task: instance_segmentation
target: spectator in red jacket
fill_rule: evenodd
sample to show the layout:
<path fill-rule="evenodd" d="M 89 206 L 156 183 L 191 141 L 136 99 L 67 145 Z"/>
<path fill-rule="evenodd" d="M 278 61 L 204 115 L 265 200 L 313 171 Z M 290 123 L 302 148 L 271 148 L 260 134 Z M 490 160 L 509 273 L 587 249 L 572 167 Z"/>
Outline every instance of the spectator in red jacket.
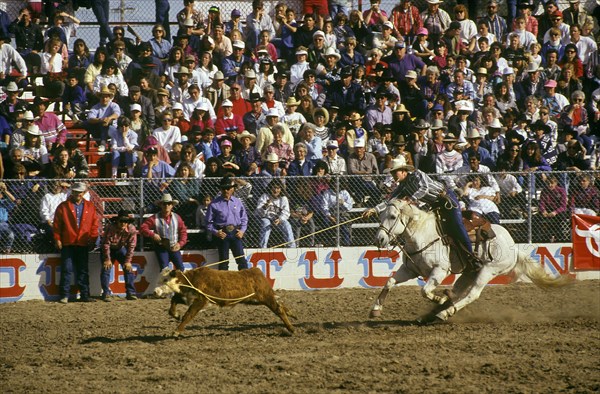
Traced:
<path fill-rule="evenodd" d="M 75 182 L 71 188 L 71 193 L 67 201 L 63 202 L 57 207 L 54 218 L 53 227 L 55 244 L 61 255 L 60 302 L 66 305 L 69 301 L 71 278 L 74 272 L 76 283 L 80 289 L 80 302 L 92 302 L 89 292 L 88 250 L 95 245 L 98 235 L 99 219 L 94 206 L 92 202 L 82 199 L 87 189 L 86 184 L 81 182 Z"/>

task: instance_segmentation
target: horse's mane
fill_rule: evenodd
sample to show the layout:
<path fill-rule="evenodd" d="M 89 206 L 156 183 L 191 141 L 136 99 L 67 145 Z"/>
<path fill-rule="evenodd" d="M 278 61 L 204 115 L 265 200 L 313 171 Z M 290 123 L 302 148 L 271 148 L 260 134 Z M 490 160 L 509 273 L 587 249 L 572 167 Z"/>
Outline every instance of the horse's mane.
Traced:
<path fill-rule="evenodd" d="M 393 205 L 403 214 L 413 219 L 410 224 L 413 230 L 417 230 L 428 225 L 428 220 L 432 220 L 435 224 L 435 215 L 433 211 L 425 211 L 421 209 L 416 205 L 405 201 L 397 199 L 392 199 L 389 203 Z"/>

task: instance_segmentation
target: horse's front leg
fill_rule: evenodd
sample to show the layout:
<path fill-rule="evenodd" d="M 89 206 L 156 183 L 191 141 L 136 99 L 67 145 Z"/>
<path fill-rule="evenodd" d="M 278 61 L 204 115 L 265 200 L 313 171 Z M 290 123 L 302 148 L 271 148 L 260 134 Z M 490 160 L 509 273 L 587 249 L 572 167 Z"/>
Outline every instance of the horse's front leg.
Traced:
<path fill-rule="evenodd" d="M 434 294 L 434 291 L 449 274 L 449 271 L 438 266 L 437 266 L 432 269 L 427 281 L 421 290 L 421 293 L 423 297 L 431 301 L 440 305 L 444 304 L 448 300 L 447 296 L 439 296 Z"/>
<path fill-rule="evenodd" d="M 370 317 L 375 318 L 380 316 L 385 300 L 389 292 L 394 285 L 405 282 L 409 280 L 417 277 L 417 275 L 411 271 L 403 264 L 394 275 L 389 278 L 386 284 L 380 293 L 373 306 L 370 312 Z"/>

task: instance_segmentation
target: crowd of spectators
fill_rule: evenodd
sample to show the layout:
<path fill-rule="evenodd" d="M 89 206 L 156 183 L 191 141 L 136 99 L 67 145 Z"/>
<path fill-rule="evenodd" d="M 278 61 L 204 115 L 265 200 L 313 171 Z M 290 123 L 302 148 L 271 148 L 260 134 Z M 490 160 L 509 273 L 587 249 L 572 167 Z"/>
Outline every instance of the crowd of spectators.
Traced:
<path fill-rule="evenodd" d="M 287 240 L 331 224 L 354 207 L 373 206 L 394 188 L 393 179 L 378 180 L 400 156 L 420 170 L 433 173 L 462 191 L 467 209 L 480 210 L 496 223 L 503 212 L 523 214 L 522 193 L 581 185 L 571 201 L 551 210 L 547 201 L 539 206 L 540 215 L 553 217 L 576 208 L 599 214 L 598 180 L 588 176 L 576 179 L 550 174 L 553 170 L 586 171 L 600 167 L 600 70 L 597 43 L 599 9 L 588 12 L 575 0 L 561 11 L 554 0 L 538 4 L 520 0 L 501 17 L 497 1 L 485 2 L 485 10 L 459 4 L 451 8 L 439 0 L 429 0 L 423 9 L 403 0 L 387 14 L 375 0 L 363 11 L 352 9 L 346 0 L 304 1 L 304 10 L 294 10 L 279 2 L 269 13 L 262 0 L 255 0 L 245 20 L 238 9 L 225 16 L 218 7 L 185 0 L 174 27 L 163 19 L 152 28 L 152 37 L 142 37 L 126 27 L 102 28 L 100 45 L 92 54 L 86 41 L 78 37 L 69 51 L 69 41 L 80 21 L 58 8 L 47 29 L 38 24 L 39 12 L 28 5 L 13 22 L 0 16 L 0 82 L 3 92 L 0 104 L 1 177 L 21 180 L 31 189 L 38 178 L 65 179 L 86 178 L 90 170 L 76 140 L 68 139 L 65 116 L 91 135 L 108 171 L 102 177 L 147 177 L 159 193 L 168 190 L 189 210 L 181 215 L 190 227 L 199 227 L 206 196 L 194 180 L 227 175 L 258 178 L 251 183 L 258 224 L 264 230 L 260 242 L 265 247 L 272 224 L 281 227 Z M 33 103 L 21 98 L 31 80 L 27 74 L 43 78 L 43 89 L 35 89 Z M 48 191 L 48 205 L 56 205 L 67 184 L 56 183 Z M 360 175 L 349 184 L 330 186 L 327 175 Z M 0 212 L 10 212 L 18 195 L 8 189 Z M 297 179 L 275 183 L 269 179 L 287 176 L 320 176 L 316 181 Z M 342 232 L 344 244 L 350 244 L 347 227 Z M 525 174 L 529 172 L 539 173 L 534 183 Z"/>

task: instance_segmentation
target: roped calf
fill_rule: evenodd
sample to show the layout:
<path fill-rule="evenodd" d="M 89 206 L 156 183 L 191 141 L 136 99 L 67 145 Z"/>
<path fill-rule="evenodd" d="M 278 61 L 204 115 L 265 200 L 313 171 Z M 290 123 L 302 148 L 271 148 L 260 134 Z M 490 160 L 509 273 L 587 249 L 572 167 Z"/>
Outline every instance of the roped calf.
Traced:
<path fill-rule="evenodd" d="M 157 296 L 175 293 L 168 313 L 175 318 L 180 318 L 175 308 L 182 299 L 189 306 L 176 330 L 172 335 L 177 336 L 181 334 L 186 326 L 193 318 L 201 310 L 210 302 L 222 307 L 241 303 L 265 305 L 281 318 L 287 329 L 293 334 L 294 328 L 290 323 L 288 315 L 293 317 L 287 308 L 281 303 L 276 300 L 275 293 L 260 269 L 255 268 L 239 271 L 221 271 L 205 267 L 200 267 L 195 269 L 184 272 L 166 269 L 162 271 L 158 287 L 154 290 Z"/>

